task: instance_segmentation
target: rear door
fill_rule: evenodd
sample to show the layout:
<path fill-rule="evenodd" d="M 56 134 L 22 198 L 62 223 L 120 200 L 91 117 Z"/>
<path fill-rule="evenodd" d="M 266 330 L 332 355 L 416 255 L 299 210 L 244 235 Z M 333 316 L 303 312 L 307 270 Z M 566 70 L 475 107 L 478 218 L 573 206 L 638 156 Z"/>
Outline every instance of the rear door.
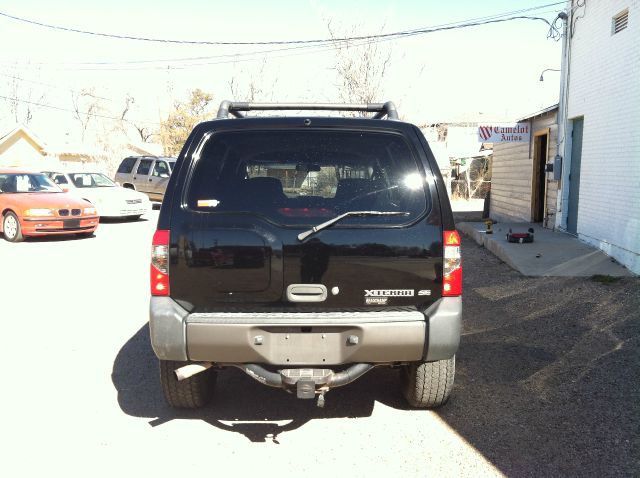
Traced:
<path fill-rule="evenodd" d="M 154 162 L 149 180 L 150 192 L 154 199 L 162 200 L 165 191 L 169 180 L 171 171 L 168 162 L 162 159 L 158 159 Z"/>
<path fill-rule="evenodd" d="M 185 174 L 182 200 L 176 201 L 172 218 L 172 242 L 178 245 L 170 275 L 172 296 L 193 311 L 239 310 L 304 311 L 369 310 L 426 307 L 440 296 L 442 263 L 442 226 L 433 177 L 420 144 L 410 126 L 398 123 L 389 128 L 387 122 L 355 120 L 352 128 L 332 129 L 330 120 L 325 120 L 326 125 L 313 128 L 285 125 L 274 128 L 243 131 L 223 130 L 205 136 L 191 156 L 191 166 Z M 348 212 L 362 212 L 361 216 L 349 216 L 329 227 L 313 232 L 312 228 Z M 312 230 L 308 237 L 301 239 L 299 234 Z"/>
<path fill-rule="evenodd" d="M 141 159 L 138 164 L 135 168 L 133 173 L 133 183 L 136 189 L 140 191 L 148 194 L 153 193 L 150 177 L 154 160 L 152 159 Z"/>

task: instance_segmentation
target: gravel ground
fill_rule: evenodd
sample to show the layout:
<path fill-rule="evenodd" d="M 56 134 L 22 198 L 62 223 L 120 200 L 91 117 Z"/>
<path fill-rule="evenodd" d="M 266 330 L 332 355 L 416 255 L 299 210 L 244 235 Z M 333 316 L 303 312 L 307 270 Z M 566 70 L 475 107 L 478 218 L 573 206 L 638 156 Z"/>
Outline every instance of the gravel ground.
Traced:
<path fill-rule="evenodd" d="M 464 240 L 464 334 L 458 357 L 456 383 L 451 401 L 436 412 L 407 409 L 400 392 L 396 370 L 376 369 L 349 386 L 329 392 L 325 409 L 277 390 L 264 387 L 235 369 L 221 372 L 213 404 L 196 412 L 176 412 L 165 405 L 159 385 L 157 363 L 150 348 L 147 321 L 149 245 L 158 215 L 155 211 L 146 221 L 101 224 L 94 239 L 41 239 L 13 245 L 0 240 L 2 344 L 0 358 L 5 365 L 0 403 L 3 443 L 0 477 L 60 476 L 75 477 L 228 475 L 389 477 L 464 476 L 637 476 L 640 468 L 638 434 L 640 398 L 638 392 L 640 279 L 624 279 L 608 284 L 585 279 L 524 278 L 470 240 Z"/>
<path fill-rule="evenodd" d="M 438 412 L 440 416 L 504 474 L 511 476 L 640 476 L 640 278 L 625 278 L 610 282 L 584 278 L 538 278 L 524 277 L 465 236 L 463 241 L 464 293 L 464 317 L 463 336 L 458 356 L 455 394 L 449 403 Z"/>

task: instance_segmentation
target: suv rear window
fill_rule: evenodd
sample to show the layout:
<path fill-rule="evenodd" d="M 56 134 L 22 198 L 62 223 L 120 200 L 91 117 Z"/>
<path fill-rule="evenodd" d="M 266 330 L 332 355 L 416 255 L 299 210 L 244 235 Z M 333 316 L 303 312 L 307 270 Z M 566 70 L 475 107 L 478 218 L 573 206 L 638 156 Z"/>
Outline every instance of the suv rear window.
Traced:
<path fill-rule="evenodd" d="M 261 215 L 276 223 L 284 225 L 313 225 L 348 211 L 400 211 L 408 213 L 403 216 L 384 216 L 350 217 L 339 224 L 404 224 L 412 221 L 424 213 L 428 206 L 425 177 L 405 139 L 401 135 L 390 133 L 350 131 L 309 130 L 299 131 L 269 131 L 222 132 L 211 135 L 201 147 L 200 157 L 192 174 L 187 199 L 190 209 L 213 213 L 249 212 Z"/>
<path fill-rule="evenodd" d="M 122 173 L 126 174 L 131 173 L 136 162 L 136 158 L 125 158 L 122 162 L 117 171 L 118 173 Z"/>

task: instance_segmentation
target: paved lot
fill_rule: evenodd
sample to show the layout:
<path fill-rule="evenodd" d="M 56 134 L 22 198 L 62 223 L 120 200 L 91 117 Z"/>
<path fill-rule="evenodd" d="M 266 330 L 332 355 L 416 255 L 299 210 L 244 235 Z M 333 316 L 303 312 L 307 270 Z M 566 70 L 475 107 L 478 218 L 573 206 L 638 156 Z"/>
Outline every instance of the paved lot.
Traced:
<path fill-rule="evenodd" d="M 4 364 L 1 417 L 4 456 L 0 463 L 1 476 L 131 476 L 174 476 L 179 473 L 279 476 L 469 476 L 634 475 L 640 468 L 638 434 L 640 410 L 639 373 L 640 280 L 628 277 L 607 285 L 584 278 L 524 278 L 471 241 L 465 241 L 465 326 L 453 399 L 438 412 L 406 410 L 399 394 L 395 372 L 377 369 L 352 385 L 328 393 L 326 409 L 320 410 L 310 401 L 299 401 L 283 392 L 263 387 L 236 370 L 225 371 L 219 378 L 217 395 L 212 405 L 201 412 L 177 413 L 164 406 L 148 339 L 147 316 L 149 246 L 157 215 L 156 211 L 146 222 L 101 224 L 94 239 L 47 239 L 12 245 L 0 240 L 2 345 L 0 355 Z"/>

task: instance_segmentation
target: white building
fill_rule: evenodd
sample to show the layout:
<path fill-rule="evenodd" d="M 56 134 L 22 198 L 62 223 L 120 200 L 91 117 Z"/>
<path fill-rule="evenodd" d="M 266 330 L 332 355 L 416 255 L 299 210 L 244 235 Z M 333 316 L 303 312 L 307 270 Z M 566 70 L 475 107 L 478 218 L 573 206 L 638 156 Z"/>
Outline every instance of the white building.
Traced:
<path fill-rule="evenodd" d="M 562 166 L 561 191 L 557 199 L 556 228 L 575 234 L 582 240 L 599 248 L 635 273 L 640 273 L 640 109 L 640 0 L 569 0 L 567 6 L 567 29 L 563 51 L 562 82 L 559 117 L 559 143 L 558 154 L 563 157 Z"/>

